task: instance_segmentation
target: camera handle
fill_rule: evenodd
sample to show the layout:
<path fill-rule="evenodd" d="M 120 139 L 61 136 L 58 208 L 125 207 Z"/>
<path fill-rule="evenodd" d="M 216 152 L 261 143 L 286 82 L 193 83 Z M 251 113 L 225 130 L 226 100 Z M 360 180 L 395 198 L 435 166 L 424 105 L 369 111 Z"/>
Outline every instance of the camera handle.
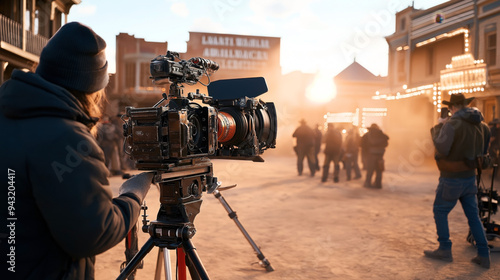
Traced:
<path fill-rule="evenodd" d="M 228 215 L 235 223 L 249 243 L 253 249 L 257 256 L 259 260 L 259 264 L 264 268 L 265 268 L 267 272 L 272 272 L 274 270 L 270 263 L 264 255 L 257 245 L 250 236 L 241 223 L 238 219 L 236 212 L 231 208 L 225 199 L 222 195 L 219 190 L 227 190 L 236 187 L 237 184 L 226 187 L 220 187 L 220 182 L 217 182 L 212 185 L 213 187 L 208 190 L 207 193 L 212 193 L 219 201 L 223 206 L 228 213 Z"/>
<path fill-rule="evenodd" d="M 168 100 L 168 97 L 166 93 L 162 93 L 162 99 L 158 101 L 154 106 L 153 104 L 153 108 L 156 108 L 157 107 L 162 103 L 167 100 Z"/>
<path fill-rule="evenodd" d="M 199 92 L 199 88 L 198 90 L 197 88 L 195 93 L 192 92 L 188 93 L 187 99 L 192 100 L 197 99 L 202 100 L 202 102 L 206 104 L 210 104 L 213 99 L 211 96 L 208 96 L 204 94 Z"/>

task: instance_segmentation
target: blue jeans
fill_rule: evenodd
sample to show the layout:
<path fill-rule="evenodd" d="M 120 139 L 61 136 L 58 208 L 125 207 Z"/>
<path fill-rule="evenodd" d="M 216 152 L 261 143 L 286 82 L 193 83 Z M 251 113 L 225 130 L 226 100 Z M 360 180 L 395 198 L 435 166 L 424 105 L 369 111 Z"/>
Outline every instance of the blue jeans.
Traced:
<path fill-rule="evenodd" d="M 453 245 L 449 238 L 448 215 L 454 207 L 458 201 L 460 201 L 465 214 L 468 220 L 469 227 L 477 245 L 478 255 L 485 257 L 489 257 L 489 249 L 485 234 L 484 228 L 479 216 L 479 212 L 477 198 L 477 189 L 475 180 L 475 176 L 466 178 L 446 178 L 440 177 L 438 186 L 436 192 L 436 196 L 433 209 L 438 236 L 438 240 L 440 244 L 439 249 L 450 250 Z"/>

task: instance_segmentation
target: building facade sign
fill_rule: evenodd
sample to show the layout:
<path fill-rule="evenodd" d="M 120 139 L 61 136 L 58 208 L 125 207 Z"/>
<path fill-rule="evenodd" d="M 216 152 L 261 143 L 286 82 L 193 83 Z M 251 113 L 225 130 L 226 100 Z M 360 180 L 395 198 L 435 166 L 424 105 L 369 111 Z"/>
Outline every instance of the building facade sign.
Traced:
<path fill-rule="evenodd" d="M 467 93 L 470 92 L 484 91 L 484 86 L 486 85 L 487 73 L 486 64 L 481 60 L 475 60 L 470 52 L 462 55 L 452 57 L 452 62 L 446 66 L 446 69 L 441 71 L 440 82 L 440 87 L 442 91 L 448 91 L 451 93 L 459 92 L 459 91 Z"/>
<path fill-rule="evenodd" d="M 270 37 L 249 36 L 226 34 L 204 33 L 190 32 L 190 39 L 188 43 L 188 55 L 198 55 L 213 60 L 219 64 L 221 71 L 265 71 L 279 64 L 279 56 L 280 38 Z"/>
<path fill-rule="evenodd" d="M 203 57 L 210 58 L 218 62 L 222 69 L 233 70 L 259 70 L 265 68 L 267 62 L 269 58 L 268 51 L 266 51 L 270 48 L 269 39 L 260 39 L 236 37 L 224 36 L 217 36 L 203 35 L 201 38 L 201 44 L 203 47 Z"/>

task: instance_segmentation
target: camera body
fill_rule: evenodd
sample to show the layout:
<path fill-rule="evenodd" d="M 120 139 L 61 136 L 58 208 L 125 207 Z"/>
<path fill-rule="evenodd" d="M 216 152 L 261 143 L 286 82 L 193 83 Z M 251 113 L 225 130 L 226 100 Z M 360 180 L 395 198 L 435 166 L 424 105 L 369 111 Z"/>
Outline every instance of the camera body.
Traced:
<path fill-rule="evenodd" d="M 150 62 L 151 78 L 157 83 L 163 83 L 166 79 L 171 83 L 168 96 L 164 92 L 162 100 L 152 107 L 142 108 L 126 107 L 126 113 L 121 117 L 124 121 L 125 151 L 135 162 L 139 170 L 161 170 L 168 171 L 180 165 L 189 165 L 189 159 L 205 157 L 212 158 L 264 161 L 260 156 L 267 148 L 275 148 L 277 132 L 277 116 L 273 102 L 264 102 L 256 97 L 268 91 L 263 77 L 221 80 L 208 84 L 209 97 L 196 91 L 184 97 L 182 83 L 194 84 L 204 75 L 208 76 L 219 68 L 216 62 L 197 57 L 187 60 L 175 61 L 179 54 L 168 52 L 166 56 L 158 56 Z M 169 101 L 166 106 L 158 106 L 165 101 Z M 209 106 L 203 106 L 195 99 Z"/>
<path fill-rule="evenodd" d="M 173 108 L 162 106 L 163 107 L 141 108 L 126 107 L 126 114 L 129 120 L 125 123 L 124 127 L 126 139 L 126 146 L 130 155 L 136 162 L 137 168 L 149 170 L 162 169 L 168 168 L 168 164 L 178 159 L 214 155 L 217 144 L 217 140 L 215 138 L 217 129 L 216 124 L 216 113 L 214 108 L 210 107 L 195 107 L 185 106 L 182 108 Z"/>

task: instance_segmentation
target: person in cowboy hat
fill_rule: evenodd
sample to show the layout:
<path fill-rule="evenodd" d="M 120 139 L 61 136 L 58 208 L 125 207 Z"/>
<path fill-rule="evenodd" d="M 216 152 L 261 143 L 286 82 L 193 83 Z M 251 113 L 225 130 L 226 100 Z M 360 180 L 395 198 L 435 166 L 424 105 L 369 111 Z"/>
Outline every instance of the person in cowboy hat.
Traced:
<path fill-rule="evenodd" d="M 450 95 L 450 100 L 441 102 L 449 106 L 452 116 L 443 123 L 442 127 L 435 126 L 432 135 L 434 145 L 436 149 L 435 159 L 440 172 L 439 183 L 437 187 L 433 210 L 439 245 L 438 249 L 423 251 L 426 257 L 449 262 L 453 261 L 448 223 L 447 217 L 458 201 L 461 203 L 477 247 L 477 256 L 470 260 L 484 268 L 490 268 L 490 253 L 484 229 L 480 219 L 477 198 L 476 174 L 477 158 L 484 156 L 487 152 L 490 135 L 490 131 L 484 120 L 480 110 L 467 106 L 474 98 L 466 98 L 463 93 Z"/>

